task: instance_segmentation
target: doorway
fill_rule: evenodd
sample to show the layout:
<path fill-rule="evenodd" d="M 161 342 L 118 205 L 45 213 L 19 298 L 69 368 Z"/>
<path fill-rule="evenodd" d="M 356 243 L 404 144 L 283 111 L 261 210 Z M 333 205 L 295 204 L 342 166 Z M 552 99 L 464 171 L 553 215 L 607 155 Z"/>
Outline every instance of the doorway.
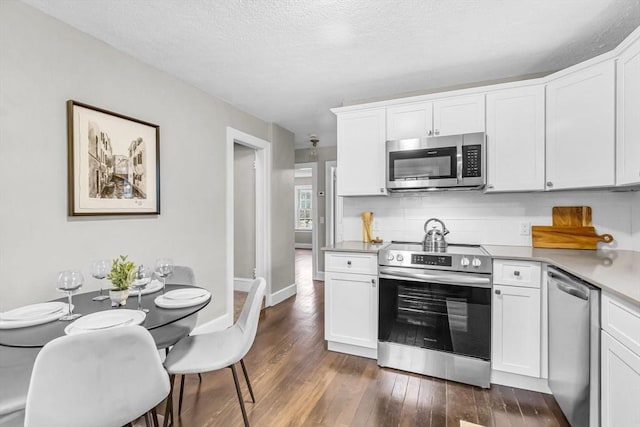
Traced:
<path fill-rule="evenodd" d="M 227 126 L 227 133 L 226 144 L 227 148 L 226 175 L 227 181 L 226 190 L 226 234 L 227 262 L 225 270 L 226 295 L 225 301 L 226 313 L 223 323 L 227 326 L 233 324 L 235 275 L 236 268 L 235 257 L 240 256 L 245 257 L 247 253 L 236 255 L 235 246 L 236 201 L 234 188 L 236 184 L 235 165 L 235 146 L 239 145 L 238 151 L 244 153 L 245 160 L 253 158 L 253 179 L 249 179 L 253 184 L 254 194 L 253 203 L 252 214 L 240 213 L 242 220 L 246 222 L 246 217 L 252 218 L 254 232 L 250 238 L 244 238 L 243 245 L 249 240 L 254 242 L 253 248 L 247 249 L 252 262 L 245 264 L 243 259 L 239 264 L 239 269 L 246 269 L 248 264 L 253 266 L 254 271 L 249 273 L 248 282 L 254 276 L 265 278 L 267 285 L 267 305 L 271 299 L 270 248 L 270 216 L 271 144 L 265 140 Z M 247 179 L 239 180 L 247 184 Z"/>
<path fill-rule="evenodd" d="M 318 228 L 319 220 L 318 216 L 317 177 L 317 162 L 295 163 L 294 194 L 294 208 L 295 240 L 296 252 L 302 248 L 311 249 L 311 256 L 312 266 L 311 273 L 312 275 L 311 280 L 318 280 L 318 258 L 319 254 L 318 239 Z"/>

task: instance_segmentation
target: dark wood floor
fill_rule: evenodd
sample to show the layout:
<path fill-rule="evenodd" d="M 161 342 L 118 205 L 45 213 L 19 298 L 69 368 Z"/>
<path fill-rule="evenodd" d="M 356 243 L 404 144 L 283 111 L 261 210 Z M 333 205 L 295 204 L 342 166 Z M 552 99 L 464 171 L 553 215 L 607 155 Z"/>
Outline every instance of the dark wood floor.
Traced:
<path fill-rule="evenodd" d="M 245 386 L 245 398 L 250 423 L 255 426 L 465 426 L 464 421 L 485 426 L 568 426 L 552 396 L 503 386 L 493 386 L 487 390 L 448 381 L 378 367 L 374 360 L 327 351 L 324 339 L 324 297 L 323 282 L 311 281 L 311 259 L 309 250 L 296 250 L 296 269 L 297 295 L 275 306 L 263 310 L 255 342 L 245 360 L 258 403 L 251 403 Z M 180 426 L 242 426 L 242 419 L 230 370 L 204 374 L 202 383 L 193 375 L 187 377 L 182 417 L 175 423 Z M 237 313 L 241 307 L 243 294 L 239 294 L 236 303 Z"/>

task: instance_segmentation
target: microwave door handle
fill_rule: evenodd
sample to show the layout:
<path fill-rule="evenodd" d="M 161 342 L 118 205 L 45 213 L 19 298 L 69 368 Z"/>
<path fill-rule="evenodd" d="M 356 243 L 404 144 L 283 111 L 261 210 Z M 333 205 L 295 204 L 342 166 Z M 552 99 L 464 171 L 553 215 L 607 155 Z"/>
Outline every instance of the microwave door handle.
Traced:
<path fill-rule="evenodd" d="M 456 153 L 457 161 L 457 181 L 459 185 L 462 181 L 463 168 L 462 147 L 462 137 L 461 140 L 457 145 L 457 155 Z"/>

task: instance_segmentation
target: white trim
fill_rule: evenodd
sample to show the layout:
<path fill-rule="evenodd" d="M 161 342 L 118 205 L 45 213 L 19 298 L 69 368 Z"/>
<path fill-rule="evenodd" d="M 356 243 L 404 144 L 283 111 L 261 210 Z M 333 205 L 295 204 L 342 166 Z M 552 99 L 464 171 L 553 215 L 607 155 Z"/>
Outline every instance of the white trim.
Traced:
<path fill-rule="evenodd" d="M 313 249 L 313 245 L 309 243 L 295 243 L 294 246 L 297 249 Z"/>
<path fill-rule="evenodd" d="M 231 312 L 211 320 L 195 327 L 189 335 L 194 335 L 212 332 L 219 331 L 225 329 L 229 327 L 233 324 L 233 312 Z"/>
<path fill-rule="evenodd" d="M 318 280 L 318 258 L 319 254 L 318 241 L 318 226 L 320 223 L 318 215 L 318 198 L 317 194 L 318 190 L 317 169 L 317 162 L 310 162 L 306 163 L 295 163 L 295 169 L 303 169 L 310 168 L 312 171 L 312 210 L 313 226 L 311 230 L 312 234 L 312 276 L 313 280 Z"/>
<path fill-rule="evenodd" d="M 325 161 L 325 190 L 326 198 L 325 202 L 326 230 L 325 246 L 333 246 L 336 242 L 335 238 L 336 234 L 335 230 L 336 224 L 336 212 L 337 204 L 334 206 L 336 199 L 334 192 L 335 184 L 334 176 L 337 166 L 337 161 Z"/>
<path fill-rule="evenodd" d="M 373 359 L 377 359 L 377 348 L 368 348 L 354 345 L 331 341 L 327 341 L 327 349 L 331 351 L 349 354 Z"/>
<path fill-rule="evenodd" d="M 226 145 L 227 150 L 226 165 L 226 242 L 227 262 L 225 274 L 226 292 L 226 313 L 232 320 L 234 307 L 233 300 L 234 278 L 234 143 L 236 143 L 256 150 L 256 265 L 256 276 L 265 278 L 267 285 L 267 296 L 270 292 L 271 286 L 271 271 L 270 267 L 271 253 L 270 241 L 271 209 L 270 204 L 271 162 L 272 155 L 270 142 L 227 126 Z"/>
<path fill-rule="evenodd" d="M 294 282 L 294 284 L 290 285 L 285 288 L 278 291 L 272 294 L 267 298 L 268 302 L 268 306 L 272 306 L 276 305 L 293 296 L 297 294 L 297 286 Z"/>
<path fill-rule="evenodd" d="M 548 380 L 543 378 L 538 378 L 521 375 L 501 371 L 491 370 L 491 384 L 496 384 L 528 390 L 549 394 L 551 394 L 551 391 L 548 386 Z"/>
<path fill-rule="evenodd" d="M 319 281 L 324 281 L 325 279 L 325 272 L 323 271 L 319 271 L 316 279 L 313 279 Z"/>
<path fill-rule="evenodd" d="M 249 292 L 254 279 L 242 278 L 235 277 L 234 280 L 234 291 L 245 292 Z"/>

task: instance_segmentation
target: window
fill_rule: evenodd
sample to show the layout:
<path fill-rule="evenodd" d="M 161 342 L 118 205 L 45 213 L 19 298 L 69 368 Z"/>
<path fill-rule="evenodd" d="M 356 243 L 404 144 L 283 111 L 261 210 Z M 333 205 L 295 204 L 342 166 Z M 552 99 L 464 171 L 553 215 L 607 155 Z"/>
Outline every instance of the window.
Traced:
<path fill-rule="evenodd" d="M 312 191 L 310 185 L 299 185 L 295 187 L 295 211 L 296 229 L 308 230 L 312 230 Z"/>

